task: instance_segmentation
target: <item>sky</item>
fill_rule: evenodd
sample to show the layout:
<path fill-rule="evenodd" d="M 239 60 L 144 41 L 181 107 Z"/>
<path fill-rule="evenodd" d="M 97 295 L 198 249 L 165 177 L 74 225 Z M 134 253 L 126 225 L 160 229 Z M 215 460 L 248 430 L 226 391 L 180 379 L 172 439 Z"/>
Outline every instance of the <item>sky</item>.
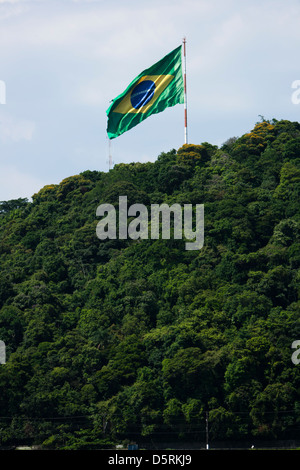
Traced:
<path fill-rule="evenodd" d="M 138 74 L 155 63 L 186 40 L 188 142 L 194 144 L 205 142 L 220 146 L 230 137 L 238 137 L 250 131 L 261 118 L 300 121 L 300 104 L 293 99 L 293 84 L 300 79 L 300 0 L 82 0 L 0 0 L 0 201 L 21 198 L 29 199 L 45 185 L 58 184 L 65 178 L 88 170 L 109 171 L 109 154 L 115 164 L 123 163 L 155 161 L 160 153 L 181 147 L 184 143 L 184 107 L 180 104 L 150 117 L 134 128 L 109 142 L 106 131 L 107 120 L 106 111 L 112 99 L 118 96 Z"/>

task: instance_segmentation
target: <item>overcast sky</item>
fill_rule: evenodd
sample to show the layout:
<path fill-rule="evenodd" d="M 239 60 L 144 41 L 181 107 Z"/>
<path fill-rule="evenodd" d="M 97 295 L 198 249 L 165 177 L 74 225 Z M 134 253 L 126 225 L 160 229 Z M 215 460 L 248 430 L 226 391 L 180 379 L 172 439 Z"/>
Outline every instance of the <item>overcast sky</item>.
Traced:
<path fill-rule="evenodd" d="M 88 170 L 108 171 L 109 147 L 106 131 L 106 112 L 111 100 L 121 93 L 135 76 L 181 44 L 184 36 L 187 42 L 188 141 L 196 145 L 206 141 L 219 146 L 230 137 L 239 136 L 251 130 L 260 117 L 299 121 L 300 105 L 292 102 L 293 82 L 300 79 L 300 0 L 294 0 L 31 0 L 0 0 L 0 122 L 0 201 L 31 196 L 46 184 L 57 184 L 64 178 Z M 154 161 L 160 153 L 179 148 L 184 142 L 184 105 L 177 105 L 151 117 L 111 142 L 111 152 L 114 163 L 121 163 Z"/>

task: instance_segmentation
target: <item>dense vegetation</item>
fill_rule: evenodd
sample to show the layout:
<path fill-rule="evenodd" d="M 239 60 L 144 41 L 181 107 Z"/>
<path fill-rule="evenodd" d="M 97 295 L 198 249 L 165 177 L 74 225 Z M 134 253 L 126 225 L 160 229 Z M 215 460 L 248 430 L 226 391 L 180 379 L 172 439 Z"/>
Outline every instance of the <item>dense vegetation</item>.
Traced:
<path fill-rule="evenodd" d="M 293 340 L 300 340 L 299 268 L 300 264 L 300 123 L 261 119 L 251 132 L 239 138 L 231 138 L 219 148 L 205 142 L 200 145 L 187 145 L 160 155 L 154 163 L 119 164 L 108 172 L 88 171 L 43 188 L 30 201 L 20 199 L 0 203 L 0 339 L 6 343 L 7 363 L 0 366 L 0 442 L 3 446 L 18 442 L 40 444 L 47 448 L 94 448 L 130 440 L 183 439 L 205 441 L 205 422 L 208 418 L 210 440 L 275 439 L 300 439 L 300 368 L 291 361 Z M 183 240 L 99 240 L 96 236 L 96 209 L 100 203 L 110 203 L 117 207 L 120 195 L 127 195 L 129 203 L 205 204 L 205 241 L 202 250 L 186 251 Z"/>

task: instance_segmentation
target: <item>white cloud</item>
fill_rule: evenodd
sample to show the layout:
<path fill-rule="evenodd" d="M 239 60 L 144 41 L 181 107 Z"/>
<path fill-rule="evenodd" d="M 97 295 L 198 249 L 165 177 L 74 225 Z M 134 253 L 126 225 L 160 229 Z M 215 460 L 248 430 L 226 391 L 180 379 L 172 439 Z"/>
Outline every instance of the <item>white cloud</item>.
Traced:
<path fill-rule="evenodd" d="M 46 1 L 44 0 L 0 0 L 0 5 L 3 4 L 9 4 L 32 3 L 36 3 Z"/>
<path fill-rule="evenodd" d="M 187 69 L 189 137 L 193 142 L 227 140 L 225 133 L 230 126 L 230 134 L 241 134 L 240 129 L 253 124 L 259 114 L 272 118 L 298 119 L 300 109 L 290 103 L 291 83 L 299 77 L 297 61 L 298 54 L 300 10 L 299 0 L 172 0 L 126 0 L 18 0 L 0 0 L 0 78 L 6 82 L 10 92 L 9 104 L 0 107 L 0 144 L 6 142 L 6 158 L 28 163 L 25 171 L 39 171 L 42 176 L 47 172 L 53 180 L 77 173 L 81 158 L 83 166 L 107 169 L 106 112 L 110 99 L 116 98 L 136 75 L 181 43 L 182 37 L 187 36 Z M 114 155 L 115 162 L 156 158 L 159 152 L 182 145 L 177 130 L 182 115 L 179 107 L 147 121 L 116 141 Z M 35 122 L 39 127 L 38 137 Z M 82 150 L 74 152 L 75 147 Z"/>
<path fill-rule="evenodd" d="M 87 82 L 83 85 L 79 86 L 73 93 L 73 100 L 80 103 L 85 105 L 98 107 L 101 106 L 107 106 L 108 108 L 107 98 L 104 94 L 102 88 L 102 83 L 101 79 L 97 80 L 95 79 Z"/>
<path fill-rule="evenodd" d="M 14 118 L 4 114 L 0 114 L 0 140 L 3 142 L 12 141 L 17 142 L 21 140 L 25 140 L 28 141 L 32 140 L 35 130 L 36 126 L 34 122 L 29 120 L 19 119 Z"/>
<path fill-rule="evenodd" d="M 0 34 L 2 47 L 11 51 L 20 48 L 20 38 L 22 42 L 22 48 L 29 47 L 35 50 L 40 50 L 45 47 L 69 48 L 79 56 L 119 60 L 130 61 L 131 57 L 138 58 L 147 56 L 147 50 L 168 50 L 169 44 L 174 44 L 173 39 L 175 35 L 179 43 L 188 28 L 198 19 L 203 22 L 212 15 L 214 2 L 189 0 L 170 2 L 122 2 L 82 1 L 56 2 L 52 0 L 44 3 L 42 8 L 27 10 L 21 23 L 7 24 L 3 23 Z M 31 1 L 21 0 L 9 0 L 13 2 L 24 2 L 30 5 Z"/>
<path fill-rule="evenodd" d="M 19 170 L 17 167 L 9 165 L 4 164 L 0 164 L 0 200 L 3 201 L 4 200 L 17 199 L 21 197 L 30 199 L 34 193 L 39 191 L 46 183 L 40 179 Z"/>

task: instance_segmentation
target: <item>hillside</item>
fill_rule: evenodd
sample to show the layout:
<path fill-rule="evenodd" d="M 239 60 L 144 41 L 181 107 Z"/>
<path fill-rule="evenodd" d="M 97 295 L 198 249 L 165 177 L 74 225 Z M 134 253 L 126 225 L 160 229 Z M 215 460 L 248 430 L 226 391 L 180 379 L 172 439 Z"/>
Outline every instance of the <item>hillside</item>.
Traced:
<path fill-rule="evenodd" d="M 210 440 L 283 439 L 300 439 L 300 366 L 292 361 L 292 343 L 300 338 L 300 209 L 300 123 L 275 120 L 256 123 L 252 131 L 238 138 L 231 138 L 219 148 L 206 142 L 199 145 L 188 145 L 159 155 L 154 163 L 117 164 L 110 172 L 87 171 L 41 189 L 30 202 L 23 198 L 0 203 L 0 338 L 6 345 L 6 364 L 0 365 L 0 441 L 3 447 L 17 443 L 40 444 L 46 448 L 71 449 L 93 448 L 128 441 L 182 439 L 205 442 L 205 419 L 209 420 Z M 199 250 L 186 251 L 184 240 L 116 239 L 100 240 L 96 235 L 98 204 L 110 203 L 118 208 L 119 196 L 127 195 L 128 204 L 204 204 L 205 220 L 204 246 Z"/>

